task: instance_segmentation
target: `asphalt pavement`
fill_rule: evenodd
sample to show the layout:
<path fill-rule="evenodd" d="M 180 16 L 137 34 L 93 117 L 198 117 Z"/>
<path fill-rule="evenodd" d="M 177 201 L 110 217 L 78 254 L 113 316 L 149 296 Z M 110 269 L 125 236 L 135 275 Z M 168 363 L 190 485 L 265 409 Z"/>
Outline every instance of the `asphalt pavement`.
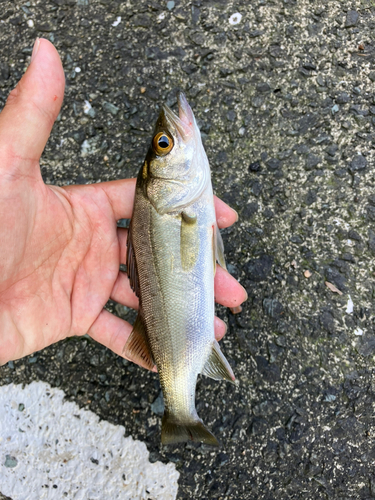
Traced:
<path fill-rule="evenodd" d="M 222 442 L 218 451 L 204 445 L 188 444 L 164 447 L 160 443 L 161 412 L 160 387 L 157 376 L 132 365 L 86 338 L 71 339 L 0 368 L 0 385 L 25 384 L 40 380 L 64 391 L 67 399 L 114 425 L 125 425 L 126 434 L 147 444 L 151 462 L 173 463 L 180 474 L 177 499 L 366 499 L 375 498 L 375 385 L 373 378 L 375 356 L 374 307 L 375 285 L 375 181 L 374 158 L 375 130 L 375 5 L 371 0 L 317 2 L 304 0 L 204 1 L 31 0 L 27 2 L 2 0 L 0 11 L 0 108 L 27 66 L 36 36 L 51 39 L 60 53 L 66 75 L 65 101 L 40 164 L 45 182 L 58 185 L 90 183 L 135 176 L 143 162 L 161 103 L 175 106 L 177 90 L 184 90 L 198 120 L 211 166 L 214 191 L 240 213 L 239 223 L 222 232 L 229 270 L 248 291 L 249 299 L 238 316 L 219 306 L 217 314 L 228 323 L 228 333 L 220 344 L 239 381 L 238 387 L 201 377 L 197 386 L 197 412 Z M 107 308 L 132 321 L 135 313 L 111 302 Z"/>

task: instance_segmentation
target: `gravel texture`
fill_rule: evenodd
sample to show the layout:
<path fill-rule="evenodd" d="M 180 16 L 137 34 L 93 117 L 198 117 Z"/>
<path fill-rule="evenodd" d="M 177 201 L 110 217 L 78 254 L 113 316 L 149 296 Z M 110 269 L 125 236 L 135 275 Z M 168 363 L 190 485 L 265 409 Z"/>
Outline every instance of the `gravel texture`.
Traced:
<path fill-rule="evenodd" d="M 373 147 L 375 143 L 375 4 L 371 1 L 332 1 L 321 3 L 304 0 L 207 1 L 33 0 L 26 3 L 2 0 L 0 19 L 0 106 L 27 66 L 36 35 L 52 39 L 62 56 L 67 85 L 64 105 L 42 159 L 42 171 L 46 182 L 58 184 L 94 182 L 136 175 L 142 163 L 161 102 L 175 106 L 177 89 L 184 89 L 198 119 L 211 165 L 215 192 L 240 212 L 240 222 L 222 233 L 230 271 L 248 290 L 249 299 L 238 316 L 220 307 L 219 314 L 230 326 L 222 347 L 240 382 L 237 388 L 203 378 L 198 381 L 197 410 L 223 443 L 219 452 L 202 445 L 160 446 L 160 387 L 156 376 L 141 370 L 87 339 L 72 339 L 0 368 L 0 384 L 21 383 L 39 379 L 63 390 L 71 400 L 112 423 L 125 425 L 127 434 L 146 443 L 152 460 L 174 461 L 180 474 L 178 499 L 366 499 L 375 498 L 375 384 L 372 378 L 375 355 L 374 310 L 375 282 L 375 179 Z M 134 318 L 132 311 L 109 303 L 123 317 Z"/>
<path fill-rule="evenodd" d="M 129 437 L 124 438 L 124 427 L 101 420 L 93 412 L 78 408 L 77 403 L 64 401 L 64 392 L 40 381 L 35 381 L 25 387 L 13 384 L 0 386 L 0 429 L 1 457 L 5 455 L 4 467 L 1 467 L 1 487 L 3 492 L 12 496 L 14 500 L 52 500 L 58 498 L 73 498 L 77 500 L 101 500 L 105 498 L 113 500 L 130 500 L 148 498 L 155 500 L 172 500 L 176 499 L 178 474 L 174 464 L 149 463 L 146 445 Z"/>

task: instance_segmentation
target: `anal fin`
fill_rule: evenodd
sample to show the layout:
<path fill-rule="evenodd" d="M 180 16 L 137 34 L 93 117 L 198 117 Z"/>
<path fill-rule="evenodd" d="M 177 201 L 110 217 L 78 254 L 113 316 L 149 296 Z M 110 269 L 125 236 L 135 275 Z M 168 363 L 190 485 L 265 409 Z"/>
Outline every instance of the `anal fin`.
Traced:
<path fill-rule="evenodd" d="M 149 344 L 146 333 L 146 330 L 140 313 L 139 312 L 134 324 L 133 329 L 125 345 L 123 350 L 123 354 L 134 362 L 142 366 L 147 369 L 152 370 L 155 363 L 154 363 Z"/>
<path fill-rule="evenodd" d="M 215 380 L 227 380 L 235 384 L 235 377 L 231 368 L 228 362 L 222 352 L 217 341 L 214 339 L 212 350 L 208 359 L 202 371 L 203 374 Z"/>

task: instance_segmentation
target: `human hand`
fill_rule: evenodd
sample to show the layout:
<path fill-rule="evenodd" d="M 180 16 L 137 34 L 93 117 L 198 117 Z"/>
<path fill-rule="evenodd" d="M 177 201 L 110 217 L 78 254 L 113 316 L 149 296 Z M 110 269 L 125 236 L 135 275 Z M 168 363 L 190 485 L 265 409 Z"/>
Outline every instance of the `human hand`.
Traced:
<path fill-rule="evenodd" d="M 65 79 L 59 55 L 51 43 L 41 38 L 35 45 L 31 64 L 16 88 L 12 91 L 0 116 L 0 328 L 0 364 L 23 357 L 69 336 L 88 334 L 94 339 L 120 355 L 132 328 L 130 324 L 103 309 L 109 298 L 129 307 L 137 308 L 138 300 L 130 288 L 127 274 L 119 271 L 120 263 L 126 263 L 126 229 L 117 228 L 116 221 L 121 218 L 131 218 L 135 186 L 134 178 L 90 185 L 59 187 L 44 184 L 41 176 L 39 160 L 63 101 Z M 215 293 L 217 302 L 228 307 L 236 307 L 246 299 L 246 291 L 227 272 L 218 267 L 215 279 Z M 236 221 L 236 213 L 223 202 L 216 198 L 215 205 L 219 228 L 227 227 Z M 225 323 L 215 318 L 215 334 L 218 340 L 225 334 Z"/>

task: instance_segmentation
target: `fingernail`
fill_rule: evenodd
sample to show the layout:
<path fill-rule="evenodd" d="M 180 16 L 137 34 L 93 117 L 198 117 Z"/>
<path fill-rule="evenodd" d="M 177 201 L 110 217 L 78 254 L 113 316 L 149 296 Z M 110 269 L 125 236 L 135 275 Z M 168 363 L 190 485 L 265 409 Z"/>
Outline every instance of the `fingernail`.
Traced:
<path fill-rule="evenodd" d="M 236 214 L 236 221 L 234 222 L 237 222 L 239 218 L 238 212 L 232 208 L 231 207 L 232 211 Z"/>
<path fill-rule="evenodd" d="M 40 43 L 40 39 L 39 37 L 35 40 L 32 53 L 31 58 L 30 64 L 35 60 L 37 53 L 39 49 Z"/>

